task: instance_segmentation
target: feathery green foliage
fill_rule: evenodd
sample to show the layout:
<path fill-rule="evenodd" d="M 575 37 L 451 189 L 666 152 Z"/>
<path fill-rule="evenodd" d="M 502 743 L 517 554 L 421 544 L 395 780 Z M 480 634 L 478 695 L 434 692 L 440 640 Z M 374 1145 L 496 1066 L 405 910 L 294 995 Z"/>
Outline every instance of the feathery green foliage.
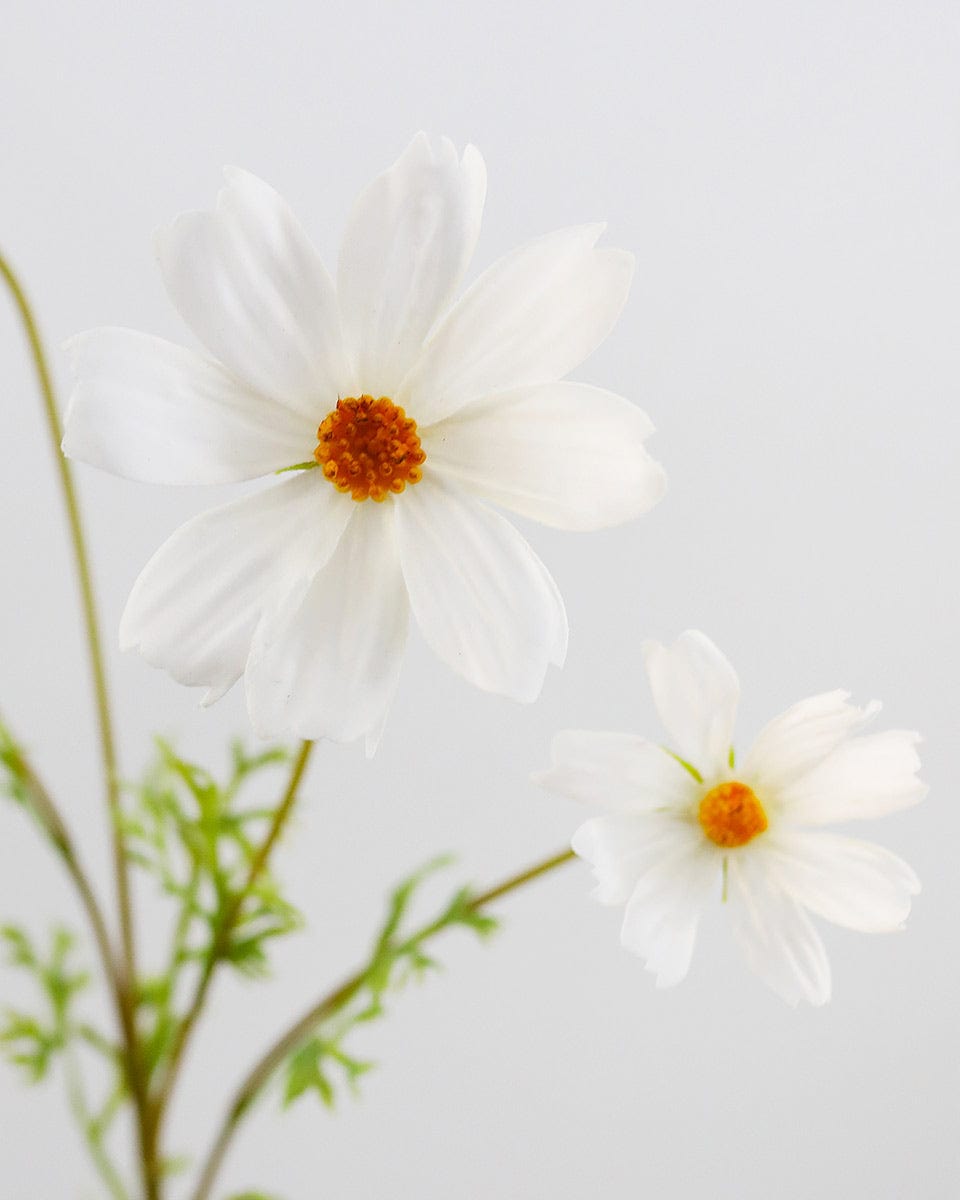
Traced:
<path fill-rule="evenodd" d="M 5 947 L 9 964 L 25 971 L 32 976 L 46 1001 L 47 1013 L 39 1018 L 19 1010 L 8 1009 L 0 1030 L 0 1044 L 11 1062 L 25 1071 L 32 1083 L 46 1078 L 55 1056 L 65 1050 L 71 1037 L 80 1037 L 80 1026 L 73 1018 L 73 1001 L 89 982 L 88 973 L 72 966 L 70 961 L 75 945 L 74 935 L 61 926 L 53 930 L 48 956 L 42 956 L 26 932 L 12 924 L 0 928 L 0 937 Z"/>
<path fill-rule="evenodd" d="M 21 748 L 6 725 L 0 720 L 0 776 L 0 788 L 7 797 L 23 807 L 29 807 L 29 789 L 25 764 Z"/>
<path fill-rule="evenodd" d="M 244 807 L 239 803 L 241 791 L 261 772 L 290 760 L 287 751 L 278 747 L 250 757 L 238 742 L 232 748 L 231 772 L 222 784 L 203 768 L 177 756 L 166 742 L 158 741 L 158 761 L 142 784 L 132 789 L 136 808 L 124 819 L 129 858 L 155 878 L 163 891 L 180 905 L 183 920 L 189 925 L 177 947 L 177 967 L 189 961 L 202 961 L 210 949 L 225 913 L 246 887 L 248 870 L 257 850 L 259 832 L 266 828 L 274 811 L 272 807 Z M 300 927 L 299 913 L 282 898 L 273 879 L 264 872 L 255 883 L 223 956 L 245 975 L 263 974 L 267 966 L 266 942 Z M 205 933 L 198 942 L 189 936 L 195 921 Z"/>
<path fill-rule="evenodd" d="M 474 909 L 469 889 L 460 888 L 434 920 L 412 932 L 403 932 L 403 924 L 419 888 L 429 877 L 452 861 L 448 856 L 433 860 L 401 882 L 390 895 L 386 915 L 374 943 L 373 951 L 359 983 L 343 1007 L 331 1014 L 315 1033 L 289 1056 L 284 1069 L 283 1099 L 286 1106 L 313 1090 L 328 1109 L 335 1106 L 337 1077 L 355 1091 L 360 1077 L 373 1068 L 374 1063 L 356 1058 L 343 1047 L 346 1037 L 358 1026 L 384 1016 L 387 993 L 397 991 L 413 979 L 421 979 L 427 972 L 440 966 L 424 949 L 428 940 L 446 928 L 460 926 L 469 928 L 484 938 L 497 929 L 497 920 Z"/>
<path fill-rule="evenodd" d="M 269 942 L 301 927 L 300 913 L 283 898 L 273 877 L 265 870 L 259 874 L 238 911 L 229 937 L 224 941 L 220 931 L 248 889 L 250 869 L 275 808 L 246 802 L 253 785 L 276 767 L 289 762 L 289 752 L 277 747 L 250 755 L 239 742 L 232 745 L 230 770 L 220 782 L 208 770 L 177 755 L 169 744 L 159 739 L 157 759 L 141 783 L 127 788 L 132 800 L 124 819 L 124 837 L 129 860 L 151 876 L 175 907 L 173 931 L 166 962 L 158 973 L 141 979 L 136 1000 L 150 1022 L 145 1047 L 146 1068 L 151 1075 L 165 1060 L 180 1023 L 180 992 L 185 973 L 203 969 L 211 960 L 224 961 L 249 978 L 267 974 Z"/>
<path fill-rule="evenodd" d="M 90 981 L 87 973 L 72 964 L 76 938 L 66 928 L 58 927 L 52 932 L 49 953 L 44 957 L 24 931 L 9 924 L 0 930 L 10 964 L 31 974 L 44 998 L 46 1012 L 38 1018 L 22 1011 L 8 1010 L 0 1034 L 0 1044 L 11 1062 L 24 1071 L 32 1083 L 48 1078 L 54 1059 L 61 1058 L 70 1107 L 105 1186 L 115 1200 L 127 1200 L 128 1193 L 111 1159 L 105 1142 L 114 1121 L 127 1100 L 128 1092 L 120 1049 L 94 1027 L 77 1018 L 74 1002 Z M 110 1071 L 107 1090 L 98 1107 L 91 1107 L 82 1077 L 79 1050 L 83 1046 L 105 1059 Z"/>

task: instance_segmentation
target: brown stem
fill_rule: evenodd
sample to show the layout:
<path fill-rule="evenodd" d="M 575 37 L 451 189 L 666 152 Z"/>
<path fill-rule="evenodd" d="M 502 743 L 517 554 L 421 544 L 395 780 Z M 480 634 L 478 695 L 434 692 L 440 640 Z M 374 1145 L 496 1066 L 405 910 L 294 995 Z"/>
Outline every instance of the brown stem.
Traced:
<path fill-rule="evenodd" d="M 259 1094 L 286 1058 L 318 1025 L 348 1004 L 366 983 L 368 968 L 364 967 L 344 981 L 301 1016 L 263 1055 L 245 1077 L 228 1109 L 204 1166 L 192 1200 L 209 1200 L 211 1190 L 224 1158 L 240 1124 Z M 574 858 L 574 851 L 567 849 L 535 864 L 474 897 L 467 907 L 476 912 Z M 418 942 L 438 932 L 445 925 L 432 921 L 413 934 L 410 940 Z"/>

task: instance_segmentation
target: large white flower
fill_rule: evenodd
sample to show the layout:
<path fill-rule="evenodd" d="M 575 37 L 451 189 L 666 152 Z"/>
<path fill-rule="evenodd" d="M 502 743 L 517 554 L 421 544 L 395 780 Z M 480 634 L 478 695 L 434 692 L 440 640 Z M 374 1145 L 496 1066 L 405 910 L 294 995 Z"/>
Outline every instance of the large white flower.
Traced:
<path fill-rule="evenodd" d="M 529 701 L 538 695 L 549 663 L 562 664 L 568 635 L 564 606 L 554 582 L 525 540 L 488 502 L 561 529 L 593 529 L 625 521 L 650 508 L 662 494 L 665 479 L 642 445 L 653 429 L 643 412 L 616 394 L 562 379 L 606 337 L 625 302 L 634 265 L 630 253 L 597 247 L 600 224 L 564 230 L 525 244 L 492 266 L 450 307 L 477 241 L 486 187 L 485 163 L 472 146 L 460 158 L 449 140 L 433 146 L 423 134 L 359 196 L 346 228 L 334 283 L 296 218 L 272 188 L 244 171 L 230 170 L 215 211 L 185 214 L 158 236 L 158 259 L 170 297 L 210 356 L 138 332 L 107 327 L 78 336 L 70 345 L 75 384 L 66 418 L 65 453 L 125 477 L 164 484 L 233 483 L 300 466 L 264 488 L 191 520 L 164 544 L 139 576 L 122 618 L 121 641 L 184 684 L 204 686 L 210 704 L 244 675 L 251 718 L 260 731 L 376 743 L 395 690 L 411 611 L 427 642 L 445 662 L 481 688 Z"/>
<path fill-rule="evenodd" d="M 899 730 L 857 737 L 880 705 L 860 709 L 848 703 L 848 692 L 834 691 L 803 700 L 770 722 L 739 764 L 731 747 L 740 686 L 732 666 L 704 634 L 690 630 L 669 648 L 653 642 L 644 645 L 646 666 L 656 706 L 671 741 L 669 750 L 634 735 L 571 731 L 558 734 L 553 746 L 553 767 L 536 778 L 549 789 L 609 811 L 579 827 L 572 841 L 575 852 L 593 865 L 600 902 L 626 906 L 621 938 L 624 945 L 642 956 L 662 987 L 678 983 L 688 972 L 700 915 L 707 903 L 728 900 L 736 935 L 752 968 L 786 1001 L 822 1004 L 829 999 L 832 978 L 822 942 L 804 909 L 846 927 L 871 933 L 901 928 L 920 884 L 908 864 L 880 846 L 819 830 L 825 824 L 881 816 L 916 804 L 927 790 L 918 777 L 917 734 Z"/>

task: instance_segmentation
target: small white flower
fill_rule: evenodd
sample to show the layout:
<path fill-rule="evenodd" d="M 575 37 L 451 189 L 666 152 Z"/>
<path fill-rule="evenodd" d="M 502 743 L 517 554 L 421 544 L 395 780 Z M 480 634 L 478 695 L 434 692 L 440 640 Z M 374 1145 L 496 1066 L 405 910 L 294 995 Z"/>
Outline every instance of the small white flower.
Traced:
<path fill-rule="evenodd" d="M 250 715 L 258 731 L 376 743 L 396 688 L 411 610 L 428 644 L 446 663 L 481 688 L 529 701 L 538 696 L 549 663 L 563 664 L 568 632 L 563 602 L 551 577 L 521 535 L 488 502 L 558 528 L 593 529 L 625 521 L 652 507 L 663 492 L 664 476 L 642 446 L 653 427 L 641 411 L 618 395 L 561 379 L 603 341 L 624 306 L 634 265 L 630 253 L 595 247 L 603 226 L 571 228 L 530 242 L 495 263 L 453 304 L 478 236 L 486 186 L 484 161 L 472 146 L 460 158 L 449 140 L 433 145 L 421 133 L 396 163 L 359 196 L 346 228 L 334 283 L 295 217 L 271 187 L 245 172 L 230 170 L 215 211 L 185 214 L 157 237 L 158 259 L 171 299 L 211 357 L 130 330 L 106 328 L 79 335 L 70 345 L 75 384 L 66 418 L 65 453 L 130 479 L 169 484 L 237 482 L 309 465 L 184 525 L 157 552 L 134 585 L 121 625 L 121 642 L 184 684 L 203 686 L 211 704 L 244 675 Z"/>
<path fill-rule="evenodd" d="M 611 813 L 585 822 L 572 838 L 575 852 L 592 864 L 598 883 L 597 898 L 608 905 L 626 904 L 621 943 L 642 956 L 662 987 L 678 983 L 688 973 L 700 914 L 709 902 L 728 899 L 735 933 L 751 967 L 788 1003 L 804 998 L 819 1006 L 830 998 L 831 978 L 823 944 L 804 909 L 848 928 L 873 933 L 901 928 L 920 885 L 908 864 L 878 845 L 818 830 L 825 824 L 881 816 L 917 804 L 927 791 L 918 777 L 917 734 L 900 730 L 855 737 L 880 708 L 876 702 L 861 710 L 848 703 L 848 692 L 834 691 L 803 700 L 765 726 L 748 754 L 737 765 L 731 745 L 740 687 L 728 661 L 704 634 L 690 630 L 670 649 L 652 641 L 643 650 L 656 707 L 670 738 L 670 749 L 628 734 L 567 731 L 553 742 L 553 768 L 536 777 L 545 788 L 599 806 Z"/>

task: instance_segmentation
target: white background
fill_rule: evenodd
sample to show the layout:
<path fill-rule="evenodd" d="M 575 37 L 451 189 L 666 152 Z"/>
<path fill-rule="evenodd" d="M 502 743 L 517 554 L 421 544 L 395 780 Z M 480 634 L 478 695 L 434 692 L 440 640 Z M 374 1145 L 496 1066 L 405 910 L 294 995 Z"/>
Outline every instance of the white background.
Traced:
<path fill-rule="evenodd" d="M 528 783 L 559 727 L 656 730 L 638 644 L 700 626 L 728 653 L 742 676 L 741 748 L 767 718 L 803 695 L 839 686 L 886 701 L 880 726 L 920 728 L 931 795 L 922 808 L 864 830 L 911 860 L 925 884 L 905 934 L 872 938 L 826 929 L 836 993 L 826 1010 L 791 1010 L 750 975 L 729 944 L 721 911 L 707 923 L 689 980 L 665 993 L 618 944 L 618 915 L 589 901 L 588 871 L 578 863 L 501 905 L 507 928 L 490 947 L 456 933 L 437 948 L 448 969 L 396 999 L 388 1020 L 352 1043 L 381 1065 L 332 1117 L 308 1100 L 283 1117 L 271 1096 L 229 1157 L 220 1196 L 255 1186 L 288 1199 L 405 1197 L 660 1198 L 955 1197 L 958 1185 L 958 1007 L 960 1003 L 957 564 L 960 185 L 960 8 L 931 2 L 476 3 L 7 3 L 0 46 L 0 242 L 28 281 L 64 386 L 63 338 L 111 322 L 186 341 L 152 263 L 150 233 L 180 210 L 212 205 L 225 162 L 257 171 L 291 200 L 329 262 L 352 197 L 423 128 L 482 148 L 491 186 L 475 271 L 523 239 L 569 223 L 607 218 L 607 240 L 637 253 L 637 280 L 619 328 L 577 376 L 631 396 L 658 425 L 651 447 L 670 472 L 669 496 L 642 522 L 593 536 L 526 529 L 565 593 L 572 628 L 569 661 L 531 708 L 472 691 L 414 643 L 382 747 L 371 763 L 358 747 L 321 747 L 277 864 L 311 926 L 277 953 L 269 987 L 220 982 L 175 1113 L 173 1150 L 198 1152 L 246 1062 L 280 1025 L 362 959 L 388 884 L 439 850 L 461 855 L 436 903 L 460 880 L 488 883 L 565 843 L 584 814 Z M 0 705 L 63 801 L 98 880 L 106 887 L 108 859 L 86 665 L 59 499 L 23 342 L 6 301 L 0 312 L 0 493 L 3 509 Z M 148 488 L 81 469 L 126 772 L 140 770 L 156 730 L 213 766 L 246 722 L 240 692 L 202 713 L 190 693 L 113 647 L 128 586 L 153 549 L 185 518 L 230 492 Z M 0 1195 L 11 1200 L 99 1197 L 57 1087 L 28 1091 L 6 1068 L 0 1076 Z M 0 915 L 41 931 L 74 901 L 20 813 L 0 810 Z M 144 895 L 143 948 L 156 961 L 164 927 L 155 898 Z M 20 979 L 0 969 L 0 1001 L 26 999 Z"/>

